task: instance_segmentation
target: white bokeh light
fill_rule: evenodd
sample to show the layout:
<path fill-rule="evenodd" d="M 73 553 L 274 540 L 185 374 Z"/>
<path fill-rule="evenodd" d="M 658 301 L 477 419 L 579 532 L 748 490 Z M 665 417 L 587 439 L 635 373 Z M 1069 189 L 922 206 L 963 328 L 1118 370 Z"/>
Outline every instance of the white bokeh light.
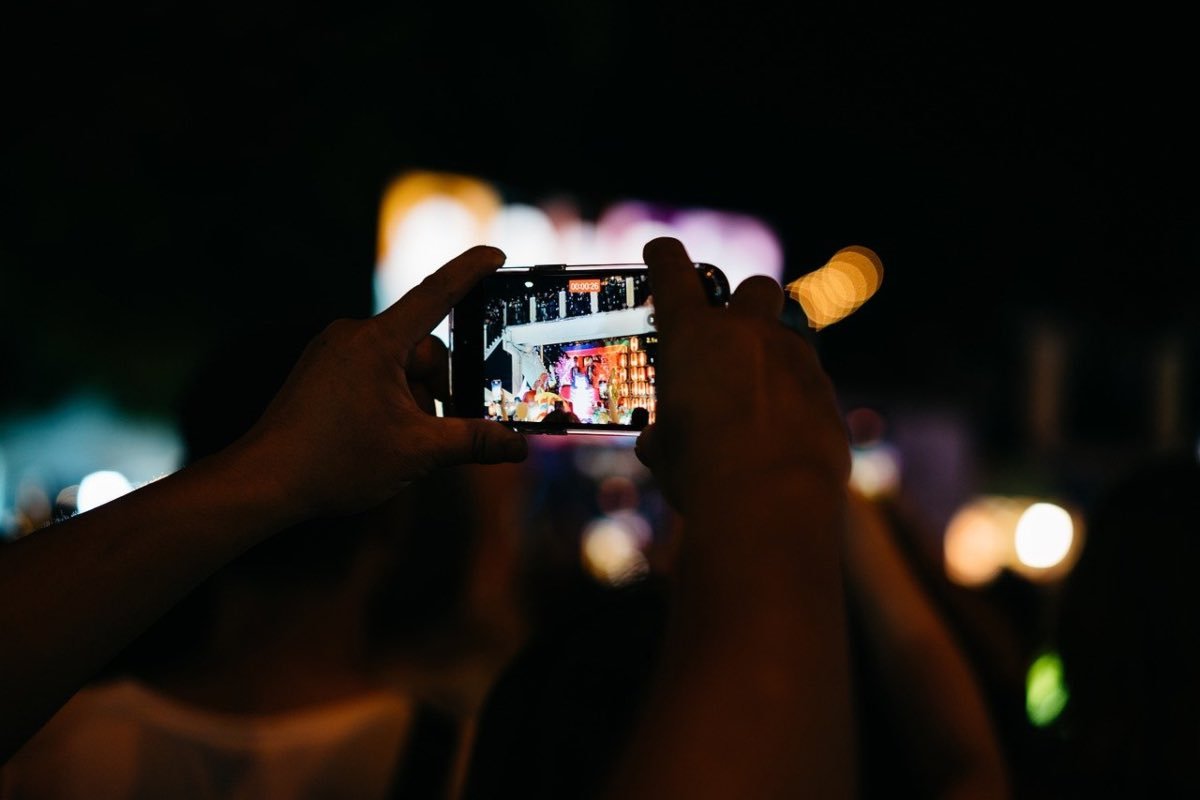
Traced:
<path fill-rule="evenodd" d="M 600 245 L 597 233 L 597 227 L 594 223 L 581 221 L 571 221 L 558 228 L 558 233 L 563 263 L 572 264 L 590 264 L 601 263 L 604 259 L 603 250 Z"/>
<path fill-rule="evenodd" d="M 697 261 L 719 265 L 728 276 L 729 259 L 724 235 L 726 215 L 706 210 L 688 210 L 676 215 L 672 220 L 673 235 L 684 242 L 690 255 Z M 730 276 L 730 287 L 735 289 L 736 283 Z"/>
<path fill-rule="evenodd" d="M 782 249 L 777 238 L 766 225 L 751 217 L 703 209 L 681 211 L 671 219 L 672 234 L 684 242 L 694 260 L 719 266 L 727 277 L 731 291 L 751 275 L 766 275 L 780 282 L 783 274 L 783 260 Z"/>
<path fill-rule="evenodd" d="M 679 209 L 633 200 L 618 201 L 603 210 L 595 222 L 582 219 L 572 198 L 552 198 L 541 204 L 504 204 L 497 189 L 484 181 L 464 175 L 420 172 L 401 177 L 389 188 L 381 207 L 380 242 L 375 282 L 376 311 L 380 311 L 399 299 L 441 264 L 480 242 L 497 246 L 506 252 L 508 265 L 641 263 L 643 246 L 655 237 L 670 236 L 681 240 L 695 260 L 716 265 L 727 275 L 732 290 L 749 275 L 762 274 L 780 280 L 784 269 L 781 243 L 768 225 L 752 216 L 708 209 Z M 443 320 L 433 331 L 444 340 L 448 338 L 448 324 Z"/>
<path fill-rule="evenodd" d="M 614 585 L 621 585 L 644 575 L 648 570 L 648 564 L 640 548 L 639 532 L 618 518 L 604 517 L 591 522 L 584 531 L 582 537 L 582 559 L 585 567 L 597 580 Z"/>
<path fill-rule="evenodd" d="M 615 263 L 641 263 L 643 259 L 643 250 L 646 244 L 654 239 L 662 237 L 677 237 L 678 233 L 674 228 L 663 222 L 652 220 L 643 220 L 624 229 L 620 235 L 608 240 L 602 239 L 601 245 L 605 248 L 608 258 Z"/>
<path fill-rule="evenodd" d="M 418 203 L 396 222 L 390 237 L 391 245 L 383 263 L 377 271 L 376 303 L 378 311 L 391 305 L 444 263 L 482 241 L 483 224 L 467 205 L 448 195 L 432 195 Z M 448 342 L 448 322 L 444 319 L 432 332 Z"/>
<path fill-rule="evenodd" d="M 77 510 L 82 513 L 111 501 L 133 490 L 132 484 L 126 477 L 118 472 L 110 470 L 103 470 L 89 474 L 82 479 L 79 485 L 76 500 Z"/>
<path fill-rule="evenodd" d="M 852 463 L 850 481 L 852 486 L 867 497 L 872 498 L 893 493 L 899 489 L 901 477 L 899 455 L 895 448 L 885 444 L 876 444 L 866 447 L 856 447 L 852 449 Z"/>
<path fill-rule="evenodd" d="M 560 237 L 548 215 L 540 209 L 529 205 L 514 204 L 503 206 L 493 219 L 489 231 L 483 240 L 505 252 L 507 265 L 531 265 L 567 262 Z"/>
<path fill-rule="evenodd" d="M 1016 554 L 1021 563 L 1029 567 L 1040 569 L 1053 567 L 1060 563 L 1070 552 L 1074 536 L 1074 525 L 1070 513 L 1055 504 L 1042 502 L 1031 505 L 1021 516 L 1016 525 L 1015 544 Z"/>

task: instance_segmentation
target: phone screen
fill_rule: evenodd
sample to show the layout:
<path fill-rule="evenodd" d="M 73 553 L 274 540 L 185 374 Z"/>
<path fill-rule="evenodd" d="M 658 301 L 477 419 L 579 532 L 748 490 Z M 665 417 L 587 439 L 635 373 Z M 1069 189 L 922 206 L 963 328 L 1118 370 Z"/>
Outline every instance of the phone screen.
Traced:
<path fill-rule="evenodd" d="M 485 279 L 466 304 L 454 310 L 453 358 L 456 396 L 457 412 L 508 423 L 525 430 L 631 433 L 656 420 L 655 374 L 658 338 L 647 270 L 637 267 L 614 267 L 607 269 L 503 270 Z M 473 361 L 480 365 L 479 371 L 468 379 Z M 479 332 L 464 330 L 464 325 L 479 325 Z M 477 399 L 474 411 L 469 406 L 472 391 Z M 473 390 L 462 381 L 476 380 Z"/>

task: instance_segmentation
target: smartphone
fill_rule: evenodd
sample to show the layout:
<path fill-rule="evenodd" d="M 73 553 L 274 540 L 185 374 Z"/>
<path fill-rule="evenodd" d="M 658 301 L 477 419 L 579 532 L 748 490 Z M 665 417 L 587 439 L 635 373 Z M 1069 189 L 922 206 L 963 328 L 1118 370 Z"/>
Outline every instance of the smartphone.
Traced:
<path fill-rule="evenodd" d="M 545 265 L 503 268 L 483 280 L 453 309 L 450 318 L 450 397 L 446 412 L 454 416 L 492 419 L 525 433 L 635 435 L 658 416 L 655 389 L 659 337 L 655 323 L 648 269 L 644 264 L 607 264 L 603 265 Z M 696 263 L 697 276 L 713 305 L 727 305 L 730 291 L 726 275 L 712 265 Z"/>

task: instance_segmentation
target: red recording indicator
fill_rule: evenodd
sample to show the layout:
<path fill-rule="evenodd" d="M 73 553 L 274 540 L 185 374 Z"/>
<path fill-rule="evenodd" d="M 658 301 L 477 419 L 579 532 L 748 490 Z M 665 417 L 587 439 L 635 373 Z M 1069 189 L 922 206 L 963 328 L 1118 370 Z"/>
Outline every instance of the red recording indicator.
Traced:
<path fill-rule="evenodd" d="M 601 289 L 601 283 L 600 279 L 572 279 L 568 281 L 568 291 L 571 293 L 598 293 Z"/>

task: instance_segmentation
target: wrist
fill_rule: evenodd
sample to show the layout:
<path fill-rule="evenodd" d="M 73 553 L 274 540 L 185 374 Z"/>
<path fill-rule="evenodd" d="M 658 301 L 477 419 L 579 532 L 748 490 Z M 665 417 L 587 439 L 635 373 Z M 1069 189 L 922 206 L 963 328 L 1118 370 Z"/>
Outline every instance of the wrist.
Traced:
<path fill-rule="evenodd" d="M 765 489 L 792 491 L 806 487 L 822 487 L 827 491 L 844 491 L 848 481 L 849 449 L 841 439 L 831 443 L 817 438 L 800 441 L 741 432 L 740 438 L 719 437 L 709 440 L 686 442 L 679 449 L 677 458 L 664 460 L 664 466 L 685 481 L 689 496 L 697 500 L 718 496 L 758 494 Z"/>
<path fill-rule="evenodd" d="M 804 590 L 804 585 L 827 580 L 831 571 L 841 573 L 841 540 L 846 520 L 846 487 L 802 473 L 779 473 L 736 482 L 720 489 L 700 493 L 685 513 L 684 570 L 692 575 L 680 579 L 691 580 L 713 591 L 745 592 L 753 603 L 764 592 Z"/>
<path fill-rule="evenodd" d="M 692 523 L 704 519 L 715 518 L 743 526 L 752 524 L 786 520 L 792 525 L 810 520 L 814 524 L 844 517 L 848 497 L 846 483 L 827 471 L 813 468 L 792 467 L 787 469 L 707 473 L 686 486 L 688 498 L 684 515 Z"/>
<path fill-rule="evenodd" d="M 280 530 L 310 518 L 316 513 L 310 494 L 288 467 L 302 462 L 299 458 L 252 432 L 228 447 L 197 465 L 211 471 L 226 487 L 231 496 L 237 496 L 248 514 L 260 520 L 265 527 Z"/>

